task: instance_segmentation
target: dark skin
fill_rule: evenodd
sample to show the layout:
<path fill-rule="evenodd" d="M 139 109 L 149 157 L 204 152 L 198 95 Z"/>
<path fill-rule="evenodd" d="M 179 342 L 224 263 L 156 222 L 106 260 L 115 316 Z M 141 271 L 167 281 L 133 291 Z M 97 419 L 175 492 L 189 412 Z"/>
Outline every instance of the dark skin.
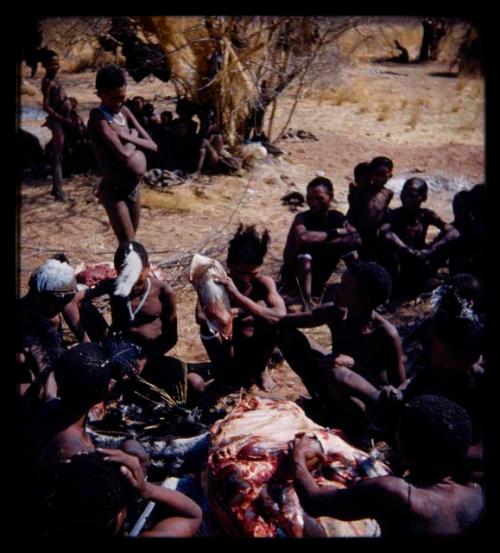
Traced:
<path fill-rule="evenodd" d="M 225 340 L 220 336 L 210 341 L 204 343 L 212 363 L 225 366 L 230 365 L 238 358 L 239 350 L 238 344 L 257 355 L 253 361 L 257 383 L 266 391 L 275 390 L 275 384 L 266 369 L 267 363 L 275 345 L 274 333 L 270 325 L 274 325 L 280 318 L 286 314 L 286 307 L 282 298 L 277 291 L 276 286 L 272 278 L 260 274 L 261 266 L 240 262 L 228 264 L 229 274 L 227 278 L 220 277 L 216 280 L 226 287 L 236 318 L 232 340 Z M 196 316 L 201 332 L 205 335 L 209 333 L 204 314 L 198 301 L 196 309 Z"/>
<path fill-rule="evenodd" d="M 143 469 L 137 457 L 116 449 L 99 448 L 98 451 L 105 455 L 104 460 L 108 462 L 121 464 L 120 470 L 132 489 L 141 497 L 147 501 L 152 501 L 156 503 L 156 509 L 162 518 L 151 529 L 141 532 L 138 537 L 156 537 L 160 538 L 175 537 L 180 538 L 193 536 L 201 525 L 202 519 L 202 512 L 199 506 L 192 500 L 183 494 L 146 481 Z M 126 507 L 117 514 L 115 525 L 115 533 L 119 535 L 127 514 Z"/>
<path fill-rule="evenodd" d="M 49 438 L 37 453 L 37 469 L 42 480 L 42 485 L 52 478 L 59 462 L 78 454 L 92 452 L 96 450 L 90 436 L 86 431 L 87 418 L 92 406 L 78 406 L 76 400 L 68 401 L 61 399 L 57 407 L 57 414 L 52 412 L 52 416 L 46 417 L 46 424 L 38 428 L 38 435 L 42 433 Z M 145 472 L 149 465 L 149 456 L 143 446 L 135 440 L 127 439 L 122 442 L 120 449 L 137 457 L 142 466 Z"/>
<path fill-rule="evenodd" d="M 355 204 L 350 203 L 348 216 L 350 220 L 355 221 L 356 228 L 363 234 L 376 232 L 379 227 L 391 201 L 393 196 L 393 192 L 385 188 L 385 185 L 392 176 L 392 171 L 387 167 L 381 167 L 372 170 L 368 179 L 369 184 L 365 186 L 356 186 L 357 200 Z"/>
<path fill-rule="evenodd" d="M 62 188 L 62 160 L 65 138 L 65 128 L 74 124 L 70 114 L 72 108 L 71 103 L 65 92 L 63 87 L 56 77 L 60 68 L 58 56 L 54 56 L 45 64 L 46 74 L 42 82 L 43 104 L 43 109 L 48 113 L 49 117 L 47 121 L 47 125 L 52 133 L 53 143 L 52 156 L 52 164 L 53 184 L 51 193 L 56 201 L 64 201 L 64 194 Z"/>
<path fill-rule="evenodd" d="M 484 507 L 483 492 L 476 487 L 460 485 L 453 481 L 449 475 L 437 477 L 423 473 L 407 458 L 411 473 L 406 479 L 390 476 L 371 478 L 358 483 L 347 489 L 339 489 L 332 487 L 319 488 L 306 466 L 306 458 L 312 454 L 321 455 L 317 448 L 317 441 L 299 434 L 294 441 L 292 453 L 292 464 L 296 490 L 301 504 L 308 514 L 314 517 L 328 516 L 342 520 L 355 520 L 370 518 L 376 519 L 381 528 L 382 536 L 419 534 L 426 535 L 459 534 L 474 524 L 480 517 Z M 404 440 L 409 438 L 400 437 L 400 447 L 404 452 Z"/>
<path fill-rule="evenodd" d="M 157 146 L 132 113 L 124 104 L 126 97 L 126 85 L 118 88 L 109 90 L 98 90 L 97 94 L 100 98 L 103 107 L 114 117 L 113 121 L 108 122 L 102 112 L 96 108 L 91 111 L 89 119 L 89 128 L 92 139 L 92 145 L 95 156 L 103 177 L 103 181 L 122 190 L 130 191 L 139 185 L 142 177 L 146 170 L 146 158 L 142 150 L 157 152 Z M 116 194 L 101 186 L 99 196 L 107 212 L 111 225 L 119 243 L 128 240 L 134 240 L 139 223 L 140 215 L 140 199 L 138 193 L 134 199 L 117 198 Z M 114 121 L 123 122 L 123 126 Z"/>
<path fill-rule="evenodd" d="M 210 112 L 207 118 L 204 128 L 200 133 L 201 137 L 199 152 L 197 160 L 196 169 L 192 176 L 194 178 L 198 177 L 204 169 L 214 173 L 218 172 L 221 153 L 223 146 L 223 139 L 218 126 L 215 120 L 215 113 Z"/>
<path fill-rule="evenodd" d="M 402 207 L 401 209 L 405 216 L 406 226 L 402 227 L 393 228 L 390 223 L 386 223 L 381 229 L 382 234 L 387 243 L 397 250 L 405 253 L 410 256 L 416 256 L 427 262 L 446 245 L 450 242 L 458 238 L 459 234 L 451 225 L 446 223 L 436 216 L 432 222 L 440 231 L 439 236 L 429 244 L 422 248 L 422 243 L 425 243 L 425 239 L 428 227 L 422 226 L 418 220 L 422 203 L 427 200 L 427 188 L 414 183 L 404 187 L 401 196 Z"/>
<path fill-rule="evenodd" d="M 144 349 L 145 355 L 139 363 L 137 370 L 140 375 L 146 367 L 154 374 L 156 364 L 161 362 L 163 356 L 177 344 L 177 318 L 175 294 L 171 287 L 166 283 L 150 275 L 149 266 L 144 268 L 137 282 L 133 287 L 129 296 L 131 309 L 135 310 L 141 301 L 147 289 L 147 280 L 150 279 L 151 289 L 143 305 L 132 322 L 125 318 L 123 313 L 127 313 L 125 305 L 126 300 L 113 295 L 115 279 L 105 279 L 93 288 L 80 293 L 77 299 L 80 305 L 82 301 L 106 295 L 111 297 L 112 326 L 123 331 L 123 337 L 139 345 Z M 187 376 L 188 384 L 191 390 L 197 394 L 204 392 L 204 380 L 198 375 L 192 373 Z M 116 268 L 118 274 L 120 268 Z"/>
<path fill-rule="evenodd" d="M 151 289 L 143 305 L 133 321 L 124 318 L 123 302 L 127 300 L 113 296 L 116 278 L 105 279 L 93 288 L 85 290 L 79 297 L 79 301 L 90 300 L 107 294 L 112 298 L 111 307 L 113 326 L 124 331 L 124 337 L 145 348 L 148 358 L 153 358 L 164 355 L 177 343 L 177 319 L 175 299 L 175 293 L 168 284 L 151 275 L 149 267 L 144 267 L 138 280 L 132 288 L 129 298 L 132 311 L 136 309 L 143 297 L 147 289 L 147 280 L 150 279 Z"/>
<path fill-rule="evenodd" d="M 332 355 L 320 354 L 319 359 L 309 360 L 311 351 L 316 346 L 305 343 L 300 332 L 284 331 L 280 341 L 280 347 L 291 367 L 303 380 L 310 393 L 317 395 L 329 404 L 333 398 L 340 414 L 354 427 L 366 425 L 365 411 L 368 405 L 378 399 L 378 389 L 385 384 L 392 383 L 396 386 L 404 382 L 405 378 L 401 341 L 396 328 L 374 310 L 358 289 L 355 276 L 348 271 L 344 275 L 336 293 L 336 303 L 325 304 L 306 314 L 289 314 L 279 322 L 282 329 L 315 327 L 326 323 L 329 327 L 332 335 Z M 317 363 L 316 370 L 309 363 Z M 301 339 L 304 343 L 302 347 L 298 345 Z"/>
<path fill-rule="evenodd" d="M 41 316 L 57 331 L 61 328 L 61 315 L 79 342 L 88 342 L 89 338 L 79 323 L 76 293 L 58 294 L 45 293 L 41 294 L 34 290 L 30 290 L 19 302 L 21 317 Z M 16 352 L 16 365 L 20 371 L 30 370 L 32 378 L 36 377 L 47 366 L 44 358 L 43 345 L 33 347 L 30 352 L 24 350 Z M 51 375 L 40 391 L 41 397 L 47 399 L 55 396 L 55 383 Z M 18 394 L 23 397 L 32 382 L 25 382 L 18 385 Z M 28 367 L 28 355 L 34 360 L 36 367 L 36 373 L 33 373 L 33 369 Z"/>
<path fill-rule="evenodd" d="M 346 251 L 355 249 L 361 244 L 359 236 L 355 229 L 345 220 L 343 226 L 337 229 L 337 236 L 331 238 L 326 231 L 319 231 L 309 230 L 306 226 L 303 215 L 299 214 L 295 219 L 293 225 L 294 241 L 300 249 L 308 246 L 325 245 L 333 246 Z M 328 215 L 333 196 L 323 185 L 310 187 L 307 191 L 306 200 L 310 210 L 318 221 L 324 221 L 324 227 L 328 228 Z M 312 291 L 313 277 L 312 260 L 304 257 L 297 257 L 295 261 L 295 271 L 303 298 L 303 310 L 307 311 L 313 309 Z M 325 251 L 324 255 L 330 255 Z"/>
<path fill-rule="evenodd" d="M 455 394 L 457 390 L 465 390 L 473 386 L 473 376 L 475 372 L 481 370 L 477 363 L 479 359 L 454 352 L 452 348 L 440 340 L 436 335 L 431 338 L 430 364 L 429 371 L 432 378 L 428 385 L 434 386 L 428 390 L 420 389 L 419 394 L 428 393 L 438 393 L 446 397 L 448 393 Z M 373 413 L 383 413 L 387 409 L 392 409 L 394 405 L 408 400 L 407 390 L 411 390 L 411 385 L 416 376 L 407 380 L 397 387 L 391 386 L 385 386 L 378 390 L 368 385 L 364 391 L 364 401 L 373 408 Z M 476 436 L 466 455 L 462 469 L 473 476 L 474 481 L 481 481 L 484 468 L 483 461 L 483 448 L 482 431 L 480 427 Z"/>

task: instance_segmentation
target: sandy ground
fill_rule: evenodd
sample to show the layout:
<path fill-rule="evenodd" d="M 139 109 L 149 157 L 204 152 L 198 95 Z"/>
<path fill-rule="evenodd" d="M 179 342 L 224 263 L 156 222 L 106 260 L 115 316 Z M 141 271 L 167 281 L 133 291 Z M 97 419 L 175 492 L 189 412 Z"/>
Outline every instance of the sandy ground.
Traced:
<path fill-rule="evenodd" d="M 194 319 L 195 294 L 186 279 L 186 264 L 190 254 L 205 251 L 224 262 L 227 242 L 239 222 L 252 223 L 271 231 L 272 243 L 264 267 L 266 273 L 277 276 L 286 235 L 295 214 L 279 200 L 283 195 L 294 190 L 304 192 L 307 182 L 322 170 L 335 186 L 335 208 L 347 212 L 347 189 L 354 165 L 378 155 L 388 156 L 395 162 L 394 179 L 388 185 L 398 192 L 405 178 L 414 174 L 428 179 L 431 188 L 427 205 L 448 221 L 452 219 L 451 199 L 455 193 L 484 179 L 483 81 L 478 78 L 464 79 L 448 74 L 449 60 L 421 65 L 402 65 L 377 61 L 391 52 L 385 43 L 367 41 L 352 52 L 352 40 L 346 38 L 343 48 L 348 63 L 331 82 L 320 80 L 306 90 L 289 126 L 314 133 L 318 141 L 282 141 L 277 144 L 286 153 L 280 158 L 269 158 L 239 176 L 202 178 L 195 182 L 188 182 L 165 192 L 145 188 L 138 239 L 150 252 L 153 264 L 172 262 L 166 275 L 178 293 L 179 341 L 173 353 L 188 361 L 205 361 L 206 356 L 199 339 Z M 54 252 L 64 251 L 73 263 L 111 261 L 116 245 L 106 214 L 93 194 L 100 178 L 92 176 L 74 176 L 64 184 L 68 199 L 65 204 L 56 203 L 49 194 L 50 180 L 22 180 L 20 184 L 19 268 L 19 293 L 24 294 L 30 272 Z M 42 76 L 31 79 L 23 67 L 20 121 L 22 127 L 47 141 L 50 135 L 42 125 L 40 84 Z M 93 72 L 60 73 L 68 95 L 77 97 L 83 119 L 96 103 Z M 152 78 L 135 85 L 129 78 L 129 96 L 138 94 L 155 103 L 159 111 L 173 108 L 166 97 L 173 94 L 172 87 Z M 295 399 L 303 391 L 297 378 L 284 364 L 272 372 L 283 396 Z M 272 135 L 276 135 L 286 121 L 294 96 L 293 89 L 279 99 Z M 412 53 L 417 50 L 419 27 L 411 26 L 386 29 L 387 41 L 393 36 L 404 36 Z M 389 316 L 402 327 L 424 313 L 419 306 L 413 313 L 407 306 Z M 320 328 L 310 332 L 326 345 L 327 332 Z M 400 205 L 397 193 L 390 207 Z M 338 280 L 342 266 L 332 280 Z"/>

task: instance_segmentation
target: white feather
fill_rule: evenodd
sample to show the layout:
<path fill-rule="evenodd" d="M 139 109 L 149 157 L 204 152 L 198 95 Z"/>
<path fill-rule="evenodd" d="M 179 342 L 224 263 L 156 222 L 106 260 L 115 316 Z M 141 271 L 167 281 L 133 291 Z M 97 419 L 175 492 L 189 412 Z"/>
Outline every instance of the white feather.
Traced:
<path fill-rule="evenodd" d="M 133 250 L 131 245 L 131 249 L 125 258 L 119 274 L 116 279 L 115 286 L 114 295 L 125 297 L 129 295 L 132 288 L 137 282 L 143 269 L 142 261 L 139 255 Z"/>
<path fill-rule="evenodd" d="M 68 263 L 54 259 L 50 259 L 35 271 L 32 277 L 38 292 L 54 292 L 68 289 L 73 286 L 76 288 L 75 271 Z"/>

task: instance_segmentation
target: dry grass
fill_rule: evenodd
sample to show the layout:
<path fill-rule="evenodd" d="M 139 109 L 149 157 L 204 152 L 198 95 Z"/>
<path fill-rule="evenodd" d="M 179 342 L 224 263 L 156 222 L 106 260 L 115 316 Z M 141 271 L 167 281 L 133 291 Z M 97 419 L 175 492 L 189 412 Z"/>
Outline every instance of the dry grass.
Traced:
<path fill-rule="evenodd" d="M 389 118 L 391 109 L 390 105 L 386 103 L 383 103 L 380 108 L 380 110 L 377 119 L 379 121 L 385 121 Z"/>
<path fill-rule="evenodd" d="M 322 86 L 320 89 L 308 89 L 304 94 L 304 98 L 312 99 L 316 99 L 319 107 L 325 103 L 325 102 L 331 105 L 340 106 L 347 103 L 355 104 L 365 102 L 367 98 L 367 87 L 364 79 L 359 79 L 348 85 L 341 85 L 337 87 Z"/>
<path fill-rule="evenodd" d="M 190 191 L 178 190 L 174 192 L 169 190 L 161 192 L 149 189 L 144 189 L 141 193 L 141 204 L 143 207 L 161 209 L 172 212 L 185 212 L 196 211 L 205 198 L 200 195 Z"/>

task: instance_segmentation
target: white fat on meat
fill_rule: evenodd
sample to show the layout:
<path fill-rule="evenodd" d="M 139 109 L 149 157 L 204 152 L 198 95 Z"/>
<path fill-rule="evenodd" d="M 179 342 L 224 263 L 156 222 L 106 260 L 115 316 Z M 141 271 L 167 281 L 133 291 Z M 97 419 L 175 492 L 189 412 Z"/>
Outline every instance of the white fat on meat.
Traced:
<path fill-rule="evenodd" d="M 267 398 L 250 397 L 245 399 L 224 419 L 215 423 L 211 429 L 211 434 L 208 463 L 203 479 L 206 492 L 214 511 L 229 534 L 235 536 L 286 536 L 305 537 L 313 530 L 317 532 L 318 528 L 328 536 L 373 536 L 379 533 L 378 523 L 372 520 L 346 522 L 323 517 L 311 520 L 301 507 L 287 468 L 288 447 L 298 432 L 312 434 L 319 440 L 331 469 L 331 476 L 313 472 L 313 476 L 320 486 L 332 486 L 343 488 L 365 477 L 358 465 L 369 457 L 366 453 L 351 446 L 343 439 L 340 431 L 326 429 L 310 420 L 294 402 Z M 376 475 L 390 474 L 388 468 L 379 461 L 373 461 L 373 470 Z"/>

